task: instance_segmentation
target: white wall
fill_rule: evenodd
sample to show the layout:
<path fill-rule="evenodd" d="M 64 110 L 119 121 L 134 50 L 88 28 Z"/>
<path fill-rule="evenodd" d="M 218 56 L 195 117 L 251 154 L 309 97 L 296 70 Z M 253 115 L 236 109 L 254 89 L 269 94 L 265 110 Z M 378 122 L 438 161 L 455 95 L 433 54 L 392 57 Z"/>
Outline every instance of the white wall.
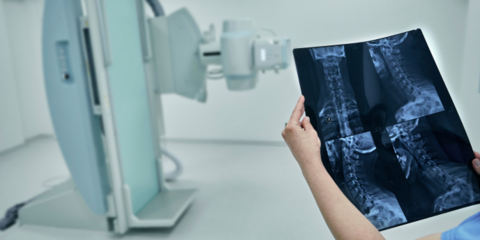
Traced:
<path fill-rule="evenodd" d="M 476 0 L 472 0 L 469 4 L 468 20 L 466 32 L 465 53 L 463 63 L 463 79 L 460 88 L 461 104 L 456 106 L 459 112 L 467 132 L 472 145 L 475 150 L 480 152 L 480 81 L 480 1 Z"/>
<path fill-rule="evenodd" d="M 17 84 L 19 91 L 19 99 L 25 140 L 26 139 L 42 134 L 54 134 L 47 103 L 43 77 L 41 38 L 43 11 L 44 0 L 3 0 L 6 21 L 8 30 L 14 70 Z"/>
<path fill-rule="evenodd" d="M 418 28 L 422 29 L 439 68 L 455 101 L 458 105 L 457 93 L 460 89 L 467 9 L 469 2 L 461 0 L 413 0 L 391 1 L 377 0 L 363 1 L 279 0 L 275 1 L 245 0 L 240 1 L 230 0 L 161 0 L 165 10 L 168 14 L 186 5 L 204 31 L 212 23 L 216 24 L 217 33 L 221 32 L 221 23 L 223 19 L 241 18 L 248 17 L 254 20 L 259 27 L 268 27 L 275 30 L 277 34 L 291 37 L 293 48 L 356 42 L 378 38 Z M 208 96 L 207 103 L 203 104 L 177 96 L 171 95 L 163 97 L 167 138 L 212 139 L 281 141 L 280 132 L 288 118 L 295 103 L 300 94 L 299 85 L 292 58 L 292 66 L 278 74 L 270 73 L 260 76 L 260 82 L 255 90 L 243 92 L 228 92 L 224 81 L 208 81 Z"/>
<path fill-rule="evenodd" d="M 422 28 L 438 65 L 457 106 L 469 108 L 466 104 L 461 106 L 458 97 L 471 89 L 467 85 L 461 86 L 464 56 L 466 25 L 469 0 L 412 0 L 394 1 L 372 0 L 367 1 L 287 0 L 268 1 L 264 0 L 201 0 L 161 0 L 167 14 L 187 5 L 201 27 L 206 30 L 211 22 L 216 25 L 217 33 L 221 32 L 221 21 L 225 19 L 249 17 L 255 21 L 257 26 L 273 28 L 279 35 L 290 36 L 293 47 L 302 47 L 354 42 L 377 38 L 417 28 Z M 169 95 L 163 97 L 164 111 L 167 138 L 200 139 L 250 140 L 263 141 L 281 141 L 280 131 L 284 126 L 299 95 L 300 90 L 293 60 L 292 64 L 288 69 L 276 74 L 270 72 L 260 76 L 260 80 L 256 89 L 244 92 L 232 92 L 227 90 L 225 81 L 208 81 L 208 99 L 205 105 L 179 96 Z M 40 134 L 54 134 L 46 102 L 41 61 L 41 19 L 43 8 L 43 0 L 3 0 L 6 11 L 6 16 L 12 49 L 12 54 L 19 87 L 23 123 L 26 138 Z M 469 133 L 474 125 L 475 118 L 461 114 Z M 472 63 L 472 73 L 479 66 Z M 480 140 L 471 140 L 478 143 Z"/>
<path fill-rule="evenodd" d="M 18 94 L 12 61 L 9 41 L 4 14 L 4 10 L 3 2 L 0 1 L 0 152 L 23 143 L 24 139 L 21 121 L 21 115 L 18 100 Z"/>

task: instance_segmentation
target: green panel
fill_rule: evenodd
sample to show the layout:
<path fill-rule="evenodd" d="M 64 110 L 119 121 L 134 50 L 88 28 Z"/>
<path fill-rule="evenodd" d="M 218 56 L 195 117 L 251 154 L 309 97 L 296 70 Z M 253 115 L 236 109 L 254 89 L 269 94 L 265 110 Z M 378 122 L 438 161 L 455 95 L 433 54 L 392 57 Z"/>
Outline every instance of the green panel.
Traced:
<path fill-rule="evenodd" d="M 151 125 L 145 72 L 144 68 L 135 0 L 105 0 L 105 11 L 113 64 L 108 69 L 110 86 L 113 103 L 113 107 L 124 180 L 130 188 L 133 210 L 136 214 L 153 199 L 159 191 L 159 187 L 157 175 L 156 159 Z"/>

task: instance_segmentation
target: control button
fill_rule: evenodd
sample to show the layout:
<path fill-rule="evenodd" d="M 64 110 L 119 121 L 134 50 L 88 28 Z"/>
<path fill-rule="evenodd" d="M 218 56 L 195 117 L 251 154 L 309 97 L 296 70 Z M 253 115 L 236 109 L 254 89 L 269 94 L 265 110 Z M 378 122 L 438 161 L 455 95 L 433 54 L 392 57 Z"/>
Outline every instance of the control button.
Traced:
<path fill-rule="evenodd" d="M 68 73 L 64 73 L 63 76 L 64 79 L 67 80 L 70 78 L 69 74 Z"/>

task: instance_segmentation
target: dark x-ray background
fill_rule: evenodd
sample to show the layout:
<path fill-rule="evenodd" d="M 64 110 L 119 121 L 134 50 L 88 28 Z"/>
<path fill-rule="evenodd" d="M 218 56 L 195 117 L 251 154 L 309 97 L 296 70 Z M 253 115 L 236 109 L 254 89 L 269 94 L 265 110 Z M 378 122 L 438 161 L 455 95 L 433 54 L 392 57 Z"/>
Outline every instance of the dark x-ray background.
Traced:
<path fill-rule="evenodd" d="M 420 29 L 384 38 L 360 43 L 331 46 L 294 49 L 294 56 L 302 92 L 305 97 L 305 109 L 322 142 L 321 155 L 326 169 L 350 201 L 380 230 L 419 220 L 480 202 L 479 178 L 472 169 L 471 162 L 474 156 L 471 146 L 455 107 Z"/>

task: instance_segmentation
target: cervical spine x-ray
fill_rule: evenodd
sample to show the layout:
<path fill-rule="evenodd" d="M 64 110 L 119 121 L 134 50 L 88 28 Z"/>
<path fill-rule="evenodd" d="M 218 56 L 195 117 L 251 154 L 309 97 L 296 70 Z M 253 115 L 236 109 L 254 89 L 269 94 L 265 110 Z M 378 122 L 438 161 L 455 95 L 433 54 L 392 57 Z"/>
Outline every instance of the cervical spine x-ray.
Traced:
<path fill-rule="evenodd" d="M 295 49 L 294 54 L 302 92 L 306 99 L 305 108 L 322 142 L 322 161 L 332 177 L 350 201 L 380 230 L 419 220 L 476 203 L 480 201 L 479 179 L 469 165 L 474 155 L 463 126 L 421 31 L 417 29 L 412 31 L 368 42 L 322 47 Z"/>

